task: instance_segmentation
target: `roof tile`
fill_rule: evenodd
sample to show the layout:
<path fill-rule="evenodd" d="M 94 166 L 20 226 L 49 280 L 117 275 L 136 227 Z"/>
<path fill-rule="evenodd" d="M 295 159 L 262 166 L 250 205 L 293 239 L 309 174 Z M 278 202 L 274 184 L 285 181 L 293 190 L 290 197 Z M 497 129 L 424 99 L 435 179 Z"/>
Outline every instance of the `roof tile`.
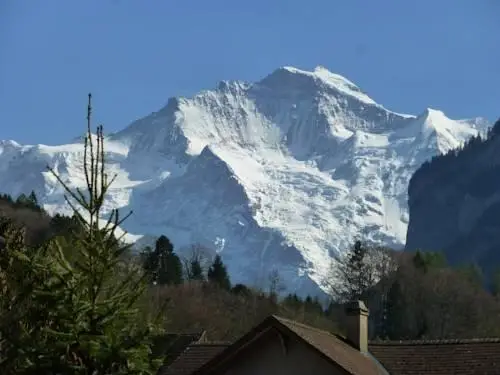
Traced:
<path fill-rule="evenodd" d="M 422 374 L 435 375 L 450 375 L 454 374 L 469 375 L 500 375 L 500 339 L 471 339 L 469 340 L 446 340 L 374 342 L 370 343 L 369 350 L 386 369 L 390 374 L 399 375 L 418 375 Z"/>
<path fill-rule="evenodd" d="M 229 343 L 196 343 L 188 346 L 181 355 L 168 366 L 164 366 L 159 370 L 158 375 L 188 375 L 200 367 L 228 347 Z"/>

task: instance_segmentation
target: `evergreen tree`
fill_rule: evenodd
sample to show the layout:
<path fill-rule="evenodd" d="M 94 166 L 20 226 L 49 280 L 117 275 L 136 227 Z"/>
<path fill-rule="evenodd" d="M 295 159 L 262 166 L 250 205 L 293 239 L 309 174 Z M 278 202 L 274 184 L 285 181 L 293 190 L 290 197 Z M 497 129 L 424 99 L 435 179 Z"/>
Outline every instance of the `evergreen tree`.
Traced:
<path fill-rule="evenodd" d="M 148 275 L 150 282 L 156 282 L 156 276 L 158 268 L 158 263 L 152 248 L 150 246 L 146 246 L 140 253 L 140 258 L 142 266 L 146 275 Z"/>
<path fill-rule="evenodd" d="M 28 197 L 29 202 L 31 202 L 32 206 L 35 207 L 39 207 L 38 205 L 38 201 L 35 192 L 34 193 L 33 189 Z"/>
<path fill-rule="evenodd" d="M 231 287 L 229 276 L 227 272 L 226 267 L 223 263 L 221 256 L 217 254 L 214 259 L 214 260 L 209 269 L 207 275 L 208 280 L 213 283 L 226 290 L 229 290 Z"/>
<path fill-rule="evenodd" d="M 169 239 L 163 235 L 156 240 L 154 255 L 158 260 L 158 270 L 157 281 L 160 285 L 167 284 L 178 284 L 182 283 L 182 264 L 179 257 L 174 252 L 173 246 Z"/>
<path fill-rule="evenodd" d="M 7 194 L 0 194 L 0 200 L 13 204 L 11 203 L 15 203 L 14 202 L 11 195 Z"/>
<path fill-rule="evenodd" d="M 64 244 L 57 238 L 36 251 L 23 251 L 25 245 L 18 234 L 9 236 L 7 241 L 10 252 L 8 263 L 2 265 L 2 276 L 5 280 L 1 298 L 2 304 L 18 304 L 18 309 L 2 306 L 0 321 L 0 342 L 3 354 L 6 341 L 8 353 L 0 359 L 2 369 L 8 368 L 17 374 L 83 374 L 88 375 L 121 374 L 154 374 L 160 363 L 151 358 L 150 353 L 153 334 L 161 331 L 159 325 L 139 309 L 147 285 L 142 271 L 132 263 L 124 261 L 130 248 L 114 235 L 118 227 L 126 218 L 120 219 L 117 209 L 112 211 L 106 224 L 100 226 L 99 221 L 106 193 L 114 178 L 109 179 L 104 168 L 104 139 L 102 125 L 97 128 L 97 142 L 93 141 L 90 128 L 91 98 L 89 93 L 87 137 L 85 139 L 83 167 L 88 191 L 71 190 L 51 168 L 48 168 L 67 192 L 66 200 L 83 230 L 74 232 L 73 250 L 76 254 L 71 263 L 65 254 Z M 23 275 L 21 281 L 17 275 Z"/>
<path fill-rule="evenodd" d="M 349 301 L 358 299 L 374 284 L 373 275 L 373 268 L 368 261 L 367 256 L 370 249 L 368 246 L 360 241 L 356 241 L 352 247 L 348 251 L 339 261 L 336 268 L 336 276 L 339 280 L 338 289 L 334 292 L 341 301 Z"/>
<path fill-rule="evenodd" d="M 34 340 L 35 337 L 40 337 L 43 324 L 38 324 L 46 318 L 41 310 L 39 315 L 37 309 L 33 307 L 37 299 L 33 292 L 36 288 L 36 283 L 43 283 L 47 279 L 42 275 L 41 266 L 46 265 L 44 257 L 36 257 L 35 253 L 26 250 L 23 230 L 3 220 L 2 233 L 4 245 L 0 254 L 0 367 L 5 374 L 30 373 L 25 370 L 30 367 L 34 370 L 34 366 L 30 366 L 30 352 L 38 353 L 37 344 Z M 39 338 L 39 344 L 43 345 L 45 339 Z M 26 355 L 21 352 L 22 348 L 26 349 Z M 34 265 L 38 265 L 41 268 L 35 269 Z"/>
<path fill-rule="evenodd" d="M 155 252 L 161 256 L 161 255 L 165 254 L 169 254 L 173 253 L 174 247 L 173 249 L 173 245 L 171 242 L 165 235 L 161 235 L 156 241 L 155 244 Z"/>
<path fill-rule="evenodd" d="M 405 335 L 405 326 L 407 323 L 405 318 L 404 299 L 404 295 L 402 291 L 401 283 L 396 279 L 392 284 L 387 294 L 387 298 L 385 302 L 385 311 L 382 328 L 383 329 L 382 336 L 386 337 L 392 340 L 402 339 Z"/>
<path fill-rule="evenodd" d="M 443 254 L 439 252 L 423 252 L 418 249 L 413 257 L 413 263 L 415 267 L 425 273 L 432 269 L 443 268 L 446 264 L 446 260 Z"/>
<path fill-rule="evenodd" d="M 284 305 L 293 308 L 298 308 L 303 302 L 300 298 L 296 293 L 290 293 L 284 298 L 283 303 Z"/>
<path fill-rule="evenodd" d="M 199 259 L 193 259 L 190 261 L 189 268 L 189 279 L 191 280 L 204 281 L 205 279 L 202 267 Z"/>
<path fill-rule="evenodd" d="M 162 285 L 171 284 L 180 284 L 183 280 L 181 259 L 174 253 L 173 246 L 169 239 L 163 235 L 156 240 L 154 251 L 149 246 L 142 252 L 143 264 L 143 268 L 150 277 L 152 282 Z"/>
<path fill-rule="evenodd" d="M 25 206 L 25 207 L 30 205 L 30 201 L 26 194 L 23 193 L 19 195 L 15 202 L 17 206 Z"/>

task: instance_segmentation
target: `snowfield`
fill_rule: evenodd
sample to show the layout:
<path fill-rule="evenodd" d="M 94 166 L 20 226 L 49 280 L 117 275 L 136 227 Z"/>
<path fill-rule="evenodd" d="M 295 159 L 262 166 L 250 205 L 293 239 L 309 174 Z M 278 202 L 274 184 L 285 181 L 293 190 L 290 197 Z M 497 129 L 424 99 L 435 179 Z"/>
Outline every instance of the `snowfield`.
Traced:
<path fill-rule="evenodd" d="M 107 171 L 118 176 L 109 194 L 106 210 L 118 207 L 125 213 L 133 208 L 135 214 L 122 225 L 129 233 L 127 239 L 144 244 L 160 234 L 168 235 L 180 253 L 188 256 L 190 244 L 200 244 L 220 253 L 227 264 L 233 281 L 266 286 L 271 271 L 278 270 L 287 292 L 316 293 L 324 284 L 332 257 L 342 252 L 358 237 L 394 247 L 403 247 L 408 223 L 407 186 L 412 173 L 425 161 L 437 154 L 458 147 L 470 137 L 486 130 L 490 125 L 484 119 L 451 120 L 440 111 L 428 109 L 418 116 L 395 113 L 376 103 L 352 82 L 321 67 L 309 72 L 284 66 L 257 83 L 221 82 L 216 89 L 202 92 L 192 98 L 171 98 L 164 108 L 137 121 L 106 139 Z M 78 142 L 61 146 L 20 145 L 13 141 L 0 141 L 0 189 L 15 196 L 34 190 L 48 212 L 69 213 L 61 188 L 44 168 L 48 163 L 73 187 L 83 187 L 83 145 Z"/>

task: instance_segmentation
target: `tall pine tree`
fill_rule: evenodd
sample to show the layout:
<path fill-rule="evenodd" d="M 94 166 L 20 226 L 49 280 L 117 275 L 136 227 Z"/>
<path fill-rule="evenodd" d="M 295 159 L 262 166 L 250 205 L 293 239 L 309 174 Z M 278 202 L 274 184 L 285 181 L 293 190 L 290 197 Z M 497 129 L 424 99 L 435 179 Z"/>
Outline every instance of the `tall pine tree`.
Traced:
<path fill-rule="evenodd" d="M 30 201 L 33 206 L 34 207 L 38 207 L 38 200 L 36 195 L 33 189 L 28 197 L 29 202 Z"/>
<path fill-rule="evenodd" d="M 373 270 L 368 260 L 368 256 L 370 249 L 366 244 L 358 240 L 354 244 L 339 260 L 335 267 L 335 274 L 334 276 L 337 280 L 333 294 L 342 302 L 356 300 L 360 298 L 373 284 Z"/>
<path fill-rule="evenodd" d="M 158 275 L 158 282 L 160 285 L 167 284 L 180 284 L 183 280 L 183 273 L 181 259 L 174 253 L 174 249 L 172 244 L 166 236 L 162 235 L 157 240 L 155 246 L 155 254 L 158 258 L 159 262 Z"/>
<path fill-rule="evenodd" d="M 226 267 L 223 262 L 221 257 L 218 253 L 214 259 L 214 260 L 209 269 L 207 275 L 208 280 L 216 285 L 217 285 L 223 289 L 228 290 L 231 288 L 231 285 L 228 273 Z"/>
<path fill-rule="evenodd" d="M 206 279 L 205 278 L 201 264 L 199 259 L 192 259 L 189 263 L 189 271 L 188 276 L 190 280 L 197 281 L 203 281 Z"/>
<path fill-rule="evenodd" d="M 174 253 L 174 249 L 172 244 L 166 236 L 162 235 L 156 240 L 154 251 L 150 247 L 146 248 L 143 254 L 143 264 L 146 271 L 150 276 L 152 281 L 160 285 L 171 284 L 180 284 L 183 280 L 183 274 L 182 263 L 179 257 Z"/>

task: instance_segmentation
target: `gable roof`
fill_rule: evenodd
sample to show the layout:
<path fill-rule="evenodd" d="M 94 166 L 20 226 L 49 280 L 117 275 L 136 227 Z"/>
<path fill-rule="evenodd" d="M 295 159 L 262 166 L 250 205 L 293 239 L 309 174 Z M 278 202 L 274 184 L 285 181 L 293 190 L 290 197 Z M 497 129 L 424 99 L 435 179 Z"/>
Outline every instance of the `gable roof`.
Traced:
<path fill-rule="evenodd" d="M 217 369 L 222 363 L 226 363 L 242 350 L 251 345 L 258 342 L 257 340 L 270 330 L 274 329 L 287 336 L 301 341 L 345 374 L 354 375 L 375 375 L 386 374 L 382 367 L 367 354 L 363 354 L 336 336 L 328 332 L 305 325 L 297 322 L 273 315 L 267 318 L 261 323 L 246 334 L 232 345 L 222 351 L 191 374 L 195 375 L 208 374 Z"/>
<path fill-rule="evenodd" d="M 390 374 L 399 375 L 418 375 L 422 374 L 435 375 L 461 374 L 466 375 L 500 375 L 500 338 L 490 339 L 450 340 L 393 341 L 370 342 L 369 350 L 386 369 Z"/>

